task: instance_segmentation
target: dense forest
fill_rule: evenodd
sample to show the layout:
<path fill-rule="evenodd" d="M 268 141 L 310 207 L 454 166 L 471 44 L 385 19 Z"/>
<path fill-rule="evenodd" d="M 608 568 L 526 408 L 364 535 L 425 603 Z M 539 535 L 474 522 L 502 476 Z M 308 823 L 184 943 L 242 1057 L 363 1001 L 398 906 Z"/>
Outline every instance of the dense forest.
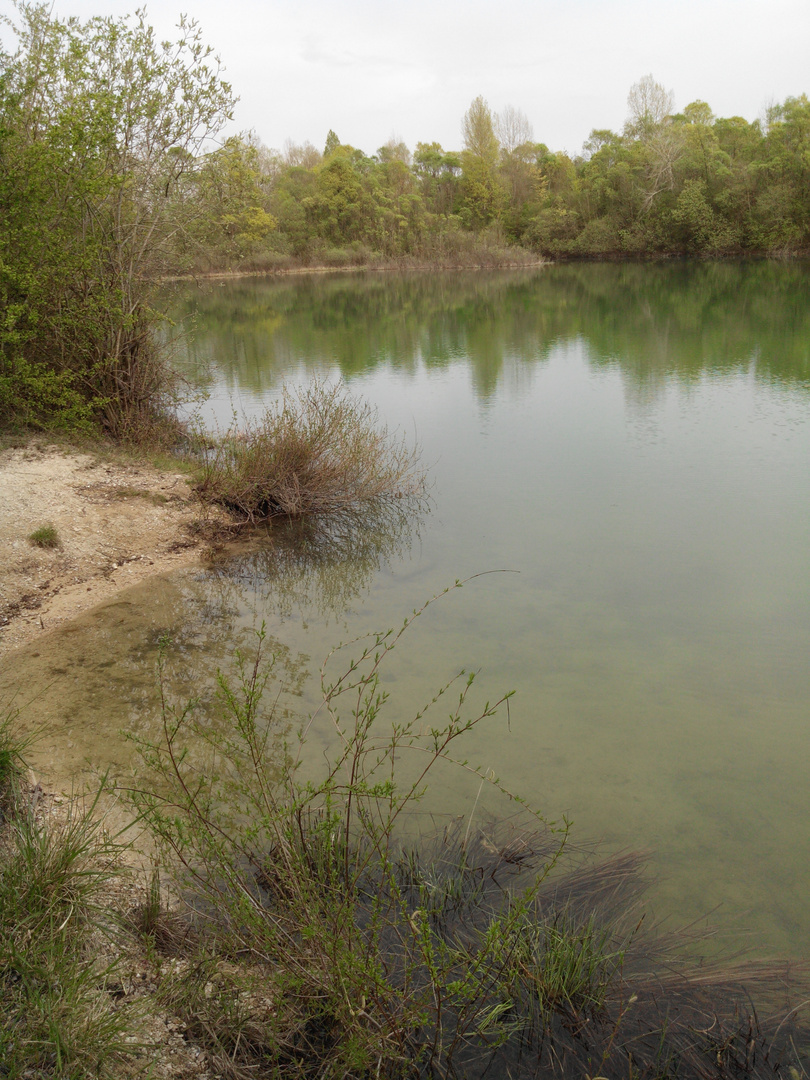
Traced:
<path fill-rule="evenodd" d="M 400 265 L 493 265 L 536 261 L 538 257 L 617 257 L 799 253 L 810 249 L 810 101 L 805 94 L 769 108 L 763 122 L 715 117 L 709 105 L 697 100 L 676 114 L 672 94 L 646 75 L 630 89 L 624 131 L 595 130 L 574 159 L 537 141 L 524 113 L 511 106 L 497 114 L 478 96 L 461 119 L 461 148 L 446 150 L 436 142 L 419 142 L 412 151 L 395 137 L 371 156 L 345 143 L 330 129 L 323 150 L 289 142 L 281 152 L 268 149 L 252 134 L 226 136 L 235 100 L 195 22 L 182 21 L 177 43 L 157 41 L 142 12 L 129 19 L 60 20 L 47 5 L 17 1 L 7 29 L 14 50 L 0 55 L 0 420 L 22 424 L 42 421 L 104 429 L 119 437 L 142 427 L 171 396 L 166 364 L 154 341 L 159 286 L 172 274 L 218 270 L 271 270 L 297 266 Z"/>

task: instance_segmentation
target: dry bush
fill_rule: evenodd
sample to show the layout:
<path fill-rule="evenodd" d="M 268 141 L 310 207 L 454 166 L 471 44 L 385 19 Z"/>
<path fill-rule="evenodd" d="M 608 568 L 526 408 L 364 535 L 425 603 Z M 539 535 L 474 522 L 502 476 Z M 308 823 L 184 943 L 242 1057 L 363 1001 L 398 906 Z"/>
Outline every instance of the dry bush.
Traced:
<path fill-rule="evenodd" d="M 254 522 L 276 516 L 331 513 L 370 502 L 413 496 L 423 490 L 424 476 L 418 465 L 418 451 L 376 425 L 376 412 L 370 404 L 351 399 L 342 386 L 318 383 L 296 390 L 285 389 L 275 408 L 268 409 L 262 418 L 239 430 L 231 429 L 206 456 L 198 492 L 205 501 L 221 504 Z"/>

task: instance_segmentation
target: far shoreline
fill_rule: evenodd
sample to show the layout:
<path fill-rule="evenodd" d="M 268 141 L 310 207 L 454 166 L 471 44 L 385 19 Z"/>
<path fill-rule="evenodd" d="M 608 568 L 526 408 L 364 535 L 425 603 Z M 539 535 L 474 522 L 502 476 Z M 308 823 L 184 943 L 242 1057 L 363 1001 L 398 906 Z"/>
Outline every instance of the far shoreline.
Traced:
<path fill-rule="evenodd" d="M 499 260 L 467 262 L 451 261 L 412 262 L 396 260 L 335 265 L 320 264 L 255 268 L 235 268 L 183 273 L 162 276 L 161 282 L 166 283 L 217 281 L 253 278 L 277 278 L 316 275 L 371 273 L 458 273 L 470 271 L 536 270 L 559 266 L 591 264 L 675 263 L 698 264 L 772 261 L 779 263 L 798 263 L 810 259 L 810 249 L 800 249 L 788 252 L 762 250 L 699 254 L 678 251 L 666 252 L 607 252 L 599 254 L 564 254 L 553 257 L 537 256 L 527 260 Z"/>

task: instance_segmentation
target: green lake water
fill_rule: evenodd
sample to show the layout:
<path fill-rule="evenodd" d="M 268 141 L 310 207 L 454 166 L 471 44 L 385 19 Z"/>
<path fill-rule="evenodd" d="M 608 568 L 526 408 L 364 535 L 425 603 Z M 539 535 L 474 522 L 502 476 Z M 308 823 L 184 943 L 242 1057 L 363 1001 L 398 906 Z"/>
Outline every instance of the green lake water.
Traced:
<path fill-rule="evenodd" d="M 210 393 L 199 414 L 210 427 L 259 413 L 287 385 L 338 379 L 377 407 L 381 421 L 421 444 L 430 497 L 421 511 L 358 524 L 340 535 L 281 528 L 206 572 L 184 572 L 131 591 L 22 654 L 14 677 L 40 689 L 36 709 L 52 723 L 41 750 L 44 761 L 125 765 L 129 753 L 118 731 L 150 731 L 155 723 L 154 667 L 161 633 L 175 639 L 169 662 L 177 696 L 210 688 L 212 672 L 265 621 L 292 716 L 318 707 L 317 668 L 331 646 L 371 630 L 397 625 L 412 609 L 459 578 L 483 574 L 427 610 L 384 672 L 390 719 L 403 719 L 461 667 L 477 671 L 478 701 L 516 690 L 509 707 L 472 734 L 466 752 L 553 818 L 570 817 L 575 838 L 602 837 L 609 848 L 644 848 L 652 853 L 654 907 L 681 923 L 714 909 L 713 923 L 758 953 L 810 953 L 810 266 L 761 262 L 749 264 L 589 265 L 494 273 L 303 276 L 276 281 L 248 279 L 189 290 L 177 300 L 176 316 L 193 320 L 194 342 L 180 355 L 185 372 Z M 478 786 L 444 777 L 425 803 L 431 813 L 470 813 Z M 316 763 L 331 734 L 316 725 L 309 746 Z"/>

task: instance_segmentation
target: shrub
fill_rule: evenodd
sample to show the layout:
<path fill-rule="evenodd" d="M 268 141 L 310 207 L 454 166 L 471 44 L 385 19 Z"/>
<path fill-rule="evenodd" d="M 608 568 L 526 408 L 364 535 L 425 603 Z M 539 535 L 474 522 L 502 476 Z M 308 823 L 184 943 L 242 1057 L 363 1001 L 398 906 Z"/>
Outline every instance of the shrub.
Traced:
<path fill-rule="evenodd" d="M 204 458 L 198 491 L 205 501 L 220 503 L 253 522 L 279 515 L 315 514 L 339 511 L 365 503 L 414 495 L 423 489 L 423 476 L 418 467 L 418 453 L 376 426 L 376 412 L 370 405 L 352 400 L 341 386 L 318 383 L 296 391 L 285 389 L 276 407 L 267 410 L 261 420 L 228 432 Z"/>
<path fill-rule="evenodd" d="M 187 977 L 170 988 L 172 1007 L 208 1049 L 210 1060 L 235 1075 L 302 1077 L 688 1077 L 777 1076 L 800 1062 L 792 1043 L 797 1017 L 783 1005 L 788 973 L 770 966 L 688 966 L 681 952 L 689 937 L 654 932 L 640 907 L 642 858 L 626 854 L 600 860 L 567 844 L 567 832 L 525 808 L 522 818 L 483 828 L 468 819 L 413 841 L 405 816 L 418 805 L 432 769 L 454 762 L 502 791 L 498 781 L 457 758 L 456 741 L 493 714 L 500 703 L 467 713 L 473 679 L 462 672 L 409 722 L 397 716 L 386 723 L 388 701 L 379 684 L 383 665 L 414 621 L 410 619 L 398 630 L 375 635 L 330 683 L 322 670 L 323 712 L 334 728 L 333 749 L 320 774 L 298 775 L 307 726 L 279 752 L 277 718 L 261 706 L 270 671 L 262 666 L 262 631 L 255 657 L 238 656 L 236 681 L 218 675 L 222 723 L 196 722 L 193 702 L 173 709 L 164 694 L 163 739 L 140 747 L 154 780 L 133 794 L 136 806 L 179 871 L 178 884 L 200 937 Z M 435 727 L 427 713 L 449 706 L 449 718 Z M 232 958 L 246 958 L 235 972 Z"/>
<path fill-rule="evenodd" d="M 614 222 L 608 218 L 595 218 L 589 220 L 570 247 L 577 252 L 584 255 L 600 255 L 611 254 L 620 250 L 620 241 L 617 228 Z"/>

